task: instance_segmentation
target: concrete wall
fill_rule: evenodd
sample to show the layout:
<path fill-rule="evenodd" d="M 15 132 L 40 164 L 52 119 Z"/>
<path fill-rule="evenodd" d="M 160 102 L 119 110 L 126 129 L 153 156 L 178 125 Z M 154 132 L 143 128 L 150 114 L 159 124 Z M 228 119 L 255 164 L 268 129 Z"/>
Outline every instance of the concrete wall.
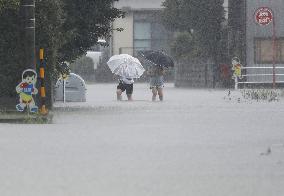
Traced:
<path fill-rule="evenodd" d="M 265 0 L 257 0 L 259 1 L 251 0 L 247 0 L 246 3 L 246 49 L 246 66 L 272 66 L 272 64 L 256 64 L 254 58 L 255 60 L 254 53 L 254 41 L 255 37 L 260 37 L 267 38 L 272 37 L 273 33 L 272 28 L 273 27 L 272 23 L 266 26 L 261 26 L 255 22 L 254 14 L 257 9 L 261 7 L 267 7 L 271 8 L 274 12 L 274 16 L 276 25 L 277 37 L 284 37 L 284 0 L 275 0 L 271 1 Z M 252 77 L 248 78 L 248 81 L 271 81 L 273 77 L 269 76 L 262 76 L 260 77 Z M 268 74 L 272 71 L 267 70 L 265 71 L 257 71 L 257 73 L 264 73 Z M 284 81 L 284 76 L 280 76 L 276 79 Z M 246 73 L 256 73 L 256 71 L 249 71 Z M 283 64 L 279 64 L 275 66 L 284 66 Z M 276 73 L 283 73 L 284 70 L 278 72 Z"/>

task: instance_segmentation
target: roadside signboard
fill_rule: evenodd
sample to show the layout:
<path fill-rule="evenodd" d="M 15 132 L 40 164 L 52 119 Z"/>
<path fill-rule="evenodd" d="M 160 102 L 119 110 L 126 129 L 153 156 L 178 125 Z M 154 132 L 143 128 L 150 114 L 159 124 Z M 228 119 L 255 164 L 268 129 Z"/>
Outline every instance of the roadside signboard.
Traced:
<path fill-rule="evenodd" d="M 269 25 L 273 20 L 273 13 L 271 9 L 267 7 L 262 7 L 258 9 L 257 9 L 255 13 L 255 20 L 259 25 L 264 26 Z"/>

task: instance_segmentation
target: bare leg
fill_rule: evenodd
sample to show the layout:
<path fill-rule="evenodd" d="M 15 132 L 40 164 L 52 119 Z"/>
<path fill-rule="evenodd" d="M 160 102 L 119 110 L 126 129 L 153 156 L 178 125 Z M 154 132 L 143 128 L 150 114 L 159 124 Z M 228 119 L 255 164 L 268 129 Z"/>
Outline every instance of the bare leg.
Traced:
<path fill-rule="evenodd" d="M 153 93 L 152 97 L 152 101 L 156 101 L 157 91 L 157 90 L 154 86 L 152 89 L 152 95 Z"/>
<path fill-rule="evenodd" d="M 120 101 L 122 100 L 122 91 L 119 89 L 118 88 L 116 92 L 117 96 L 117 100 Z"/>
<path fill-rule="evenodd" d="M 160 101 L 163 101 L 163 88 L 158 88 L 158 93 Z"/>
<path fill-rule="evenodd" d="M 132 96 L 132 94 L 127 94 L 128 101 L 133 101 Z"/>

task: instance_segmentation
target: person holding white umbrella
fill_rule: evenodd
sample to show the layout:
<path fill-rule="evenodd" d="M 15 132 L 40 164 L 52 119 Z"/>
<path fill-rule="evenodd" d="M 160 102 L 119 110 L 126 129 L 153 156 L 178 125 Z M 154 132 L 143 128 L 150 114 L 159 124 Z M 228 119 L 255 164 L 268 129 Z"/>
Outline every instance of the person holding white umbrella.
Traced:
<path fill-rule="evenodd" d="M 138 59 L 133 57 L 133 56 L 126 54 L 122 54 L 118 55 L 115 55 L 111 57 L 107 63 L 111 71 L 116 75 L 120 76 L 119 82 L 116 93 L 117 95 L 117 100 L 122 100 L 122 93 L 126 90 L 126 94 L 129 101 L 132 101 L 133 88 L 134 78 L 139 78 L 143 74 L 145 70 Z"/>
<path fill-rule="evenodd" d="M 121 77 L 119 80 L 119 84 L 118 84 L 116 93 L 117 95 L 117 100 L 120 101 L 122 100 L 122 94 L 125 90 L 126 92 L 126 94 L 129 101 L 132 101 L 133 87 L 134 79 L 132 78 Z"/>

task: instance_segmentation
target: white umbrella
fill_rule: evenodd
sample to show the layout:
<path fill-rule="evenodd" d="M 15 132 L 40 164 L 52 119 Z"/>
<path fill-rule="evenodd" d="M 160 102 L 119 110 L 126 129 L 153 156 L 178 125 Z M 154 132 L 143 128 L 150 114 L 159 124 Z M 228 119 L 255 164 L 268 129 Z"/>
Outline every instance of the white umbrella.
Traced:
<path fill-rule="evenodd" d="M 107 63 L 107 64 L 112 72 L 112 73 L 123 77 L 130 78 L 138 78 L 143 74 L 145 70 L 138 59 L 133 57 L 133 56 L 126 54 L 122 54 L 118 55 L 115 55 L 111 57 Z"/>

